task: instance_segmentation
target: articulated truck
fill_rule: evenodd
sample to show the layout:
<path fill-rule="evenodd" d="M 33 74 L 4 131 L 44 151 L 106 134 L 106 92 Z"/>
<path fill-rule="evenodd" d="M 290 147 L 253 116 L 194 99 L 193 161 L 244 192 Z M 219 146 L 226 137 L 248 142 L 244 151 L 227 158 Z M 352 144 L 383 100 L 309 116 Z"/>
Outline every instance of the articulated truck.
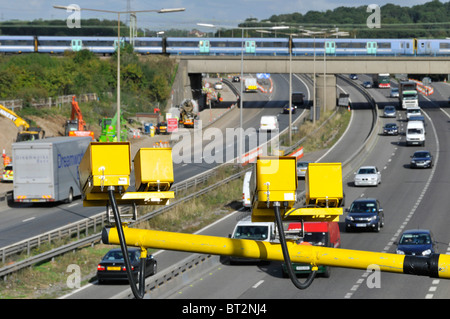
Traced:
<path fill-rule="evenodd" d="M 71 202 L 75 196 L 81 195 L 79 180 L 78 167 L 81 160 L 91 141 L 91 137 L 55 137 L 41 140 L 27 141 L 12 144 L 12 154 L 14 166 L 13 195 L 15 202 Z"/>

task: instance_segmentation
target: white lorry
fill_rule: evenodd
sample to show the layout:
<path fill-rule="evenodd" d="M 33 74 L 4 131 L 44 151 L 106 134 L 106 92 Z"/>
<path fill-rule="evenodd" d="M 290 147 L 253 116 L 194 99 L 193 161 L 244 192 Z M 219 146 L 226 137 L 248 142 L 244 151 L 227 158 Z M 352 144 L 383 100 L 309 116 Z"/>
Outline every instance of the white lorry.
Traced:
<path fill-rule="evenodd" d="M 32 141 L 16 143 L 12 144 L 12 154 L 14 167 L 13 193 L 15 202 L 71 202 L 75 196 L 81 195 L 79 180 L 78 167 L 81 160 L 91 141 L 91 137 L 69 137 L 64 136 Z"/>
<path fill-rule="evenodd" d="M 256 78 L 248 77 L 244 79 L 244 91 L 247 92 L 256 92 L 258 88 L 257 84 L 257 80 Z"/>
<path fill-rule="evenodd" d="M 419 106 L 418 99 L 418 93 L 416 87 L 416 83 L 412 81 L 405 81 L 399 83 L 399 103 L 402 109 L 407 109 L 407 107 L 417 107 Z"/>

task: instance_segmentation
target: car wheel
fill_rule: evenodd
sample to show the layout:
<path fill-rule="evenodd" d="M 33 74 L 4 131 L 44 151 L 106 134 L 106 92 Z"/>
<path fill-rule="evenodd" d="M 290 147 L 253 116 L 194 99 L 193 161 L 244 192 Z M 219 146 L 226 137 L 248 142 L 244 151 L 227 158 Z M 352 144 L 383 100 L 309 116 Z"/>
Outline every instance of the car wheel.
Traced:
<path fill-rule="evenodd" d="M 332 267 L 327 266 L 326 265 L 325 270 L 322 274 L 323 277 L 325 278 L 329 278 L 331 274 L 330 272 L 331 270 L 330 268 Z"/>
<path fill-rule="evenodd" d="M 73 190 L 71 187 L 69 191 L 68 197 L 65 202 L 69 204 L 72 203 L 73 199 Z"/>
<path fill-rule="evenodd" d="M 376 227 L 375 230 L 374 228 L 375 232 L 379 232 L 381 229 L 381 224 L 382 223 L 378 222 Z"/>

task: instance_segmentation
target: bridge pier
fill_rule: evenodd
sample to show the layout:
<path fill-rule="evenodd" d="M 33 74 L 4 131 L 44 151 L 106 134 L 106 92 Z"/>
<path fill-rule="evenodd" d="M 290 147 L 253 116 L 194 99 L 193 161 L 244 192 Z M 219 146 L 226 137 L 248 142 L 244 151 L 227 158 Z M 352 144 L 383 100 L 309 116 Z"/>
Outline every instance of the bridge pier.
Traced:
<path fill-rule="evenodd" d="M 334 110 L 337 104 L 337 95 L 336 76 L 332 74 L 316 74 L 316 106 L 320 108 L 321 113 L 326 112 L 324 111 Z"/>

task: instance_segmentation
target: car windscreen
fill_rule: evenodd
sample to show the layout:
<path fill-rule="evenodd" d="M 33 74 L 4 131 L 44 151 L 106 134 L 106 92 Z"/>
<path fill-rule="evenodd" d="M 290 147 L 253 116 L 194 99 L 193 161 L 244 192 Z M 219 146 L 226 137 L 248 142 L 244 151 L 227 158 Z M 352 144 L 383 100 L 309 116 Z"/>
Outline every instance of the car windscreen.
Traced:
<path fill-rule="evenodd" d="M 358 203 L 353 203 L 350 209 L 350 213 L 371 213 L 376 212 L 376 204 L 373 202 L 356 202 Z"/>
<path fill-rule="evenodd" d="M 358 174 L 375 174 L 376 172 L 374 168 L 362 168 L 358 170 Z"/>
<path fill-rule="evenodd" d="M 325 246 L 326 244 L 326 233 L 324 232 L 306 232 L 304 235 L 303 241 L 311 243 L 312 245 L 321 246 Z"/>
<path fill-rule="evenodd" d="M 122 251 L 110 251 L 105 255 L 106 256 L 102 259 L 106 261 L 111 261 L 115 260 L 118 261 L 122 261 L 124 260 L 123 256 Z M 130 251 L 128 252 L 130 261 L 138 260 L 139 259 L 139 255 L 138 253 L 133 251 Z"/>
<path fill-rule="evenodd" d="M 415 154 L 414 152 L 414 157 L 417 158 L 430 158 L 430 154 L 426 152 L 416 152 Z"/>
<path fill-rule="evenodd" d="M 242 226 L 238 226 L 234 235 L 234 238 L 239 239 L 243 239 L 262 240 L 266 240 L 268 237 L 268 226 L 240 225 Z"/>
<path fill-rule="evenodd" d="M 416 234 L 413 233 L 409 234 L 404 234 L 401 238 L 399 242 L 399 244 L 404 245 L 418 245 L 431 244 L 431 239 L 429 235 L 427 234 Z"/>

